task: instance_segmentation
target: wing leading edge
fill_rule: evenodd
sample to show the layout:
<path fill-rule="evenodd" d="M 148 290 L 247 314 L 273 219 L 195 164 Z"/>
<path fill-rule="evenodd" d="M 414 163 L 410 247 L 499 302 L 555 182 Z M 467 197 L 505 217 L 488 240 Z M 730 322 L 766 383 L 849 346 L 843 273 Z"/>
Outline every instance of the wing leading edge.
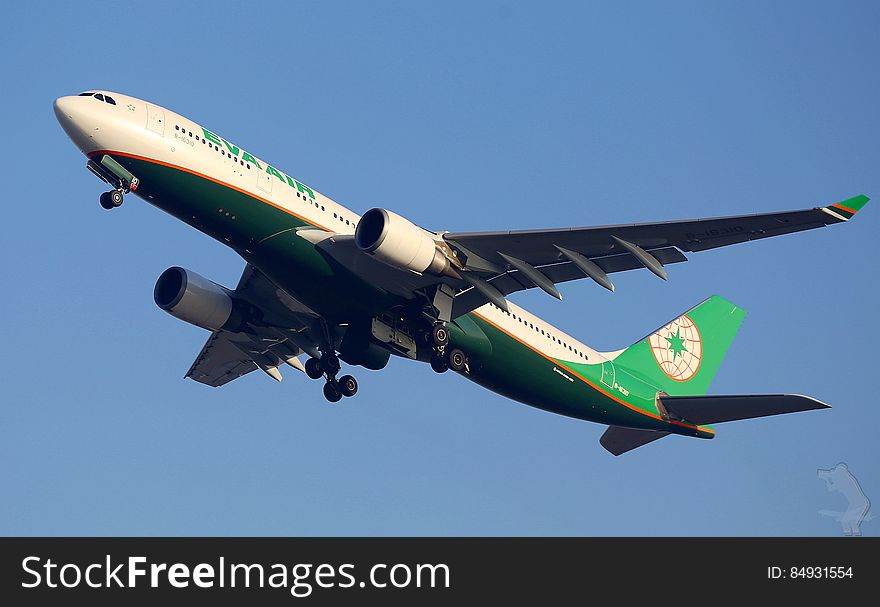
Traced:
<path fill-rule="evenodd" d="M 645 267 L 665 280 L 664 265 L 688 261 L 682 252 L 698 252 L 725 246 L 818 228 L 847 221 L 866 205 L 869 197 L 860 195 L 838 203 L 803 210 L 691 220 L 576 228 L 464 233 L 444 233 L 443 238 L 462 253 L 466 266 L 503 295 L 539 285 L 521 270 L 522 264 L 540 272 L 554 283 L 588 277 L 613 291 L 606 274 Z M 456 296 L 454 315 L 461 315 L 489 301 L 475 288 L 466 286 Z"/>

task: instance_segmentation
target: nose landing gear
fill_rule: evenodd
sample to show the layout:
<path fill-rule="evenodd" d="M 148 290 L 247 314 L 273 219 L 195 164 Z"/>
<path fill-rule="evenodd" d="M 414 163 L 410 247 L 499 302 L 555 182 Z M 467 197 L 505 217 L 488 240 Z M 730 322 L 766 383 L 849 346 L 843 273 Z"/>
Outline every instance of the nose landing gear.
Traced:
<path fill-rule="evenodd" d="M 87 163 L 87 168 L 101 180 L 111 185 L 114 189 L 104 193 L 100 197 L 100 203 L 103 208 L 109 210 L 121 206 L 123 202 L 125 193 L 139 189 L 139 179 L 132 174 L 109 155 L 103 155 L 100 159 L 92 158 Z"/>
<path fill-rule="evenodd" d="M 107 192 L 102 193 L 100 197 L 100 203 L 103 208 L 109 210 L 121 206 L 124 200 L 124 191 L 121 187 Z"/>
<path fill-rule="evenodd" d="M 320 358 L 310 358 L 305 363 L 305 370 L 308 377 L 315 379 L 327 378 L 322 391 L 325 397 L 331 403 L 338 402 L 343 397 L 352 397 L 358 392 L 358 383 L 352 375 L 345 375 L 337 380 L 336 375 L 341 368 L 338 357 L 333 352 L 324 352 Z"/>

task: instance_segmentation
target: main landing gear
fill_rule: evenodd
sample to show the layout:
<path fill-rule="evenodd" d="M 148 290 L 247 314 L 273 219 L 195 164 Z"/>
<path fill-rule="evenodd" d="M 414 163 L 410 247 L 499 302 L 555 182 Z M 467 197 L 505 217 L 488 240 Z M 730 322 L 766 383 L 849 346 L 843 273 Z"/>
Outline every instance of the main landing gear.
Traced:
<path fill-rule="evenodd" d="M 437 323 L 433 327 L 427 338 L 433 346 L 433 352 L 430 362 L 432 370 L 438 373 L 444 373 L 450 368 L 458 373 L 466 369 L 467 362 L 467 358 L 463 351 L 457 348 L 448 349 L 449 339 L 449 332 L 444 323 Z"/>
<path fill-rule="evenodd" d="M 100 203 L 103 208 L 109 210 L 119 207 L 123 204 L 125 190 L 121 188 L 117 188 L 108 192 L 104 192 L 100 197 Z"/>
<path fill-rule="evenodd" d="M 340 401 L 342 397 L 352 397 L 358 392 L 358 383 L 352 375 L 344 375 L 337 379 L 336 375 L 341 369 L 338 357 L 333 352 L 325 352 L 319 358 L 309 358 L 305 363 L 305 373 L 312 379 L 326 379 L 323 389 L 324 396 L 329 402 L 334 403 Z"/>
<path fill-rule="evenodd" d="M 426 339 L 432 346 L 433 352 L 430 361 L 432 370 L 438 373 L 443 373 L 447 371 L 449 367 L 445 351 L 449 341 L 449 331 L 443 323 L 436 323 L 432 328 L 430 332 L 426 334 Z"/>

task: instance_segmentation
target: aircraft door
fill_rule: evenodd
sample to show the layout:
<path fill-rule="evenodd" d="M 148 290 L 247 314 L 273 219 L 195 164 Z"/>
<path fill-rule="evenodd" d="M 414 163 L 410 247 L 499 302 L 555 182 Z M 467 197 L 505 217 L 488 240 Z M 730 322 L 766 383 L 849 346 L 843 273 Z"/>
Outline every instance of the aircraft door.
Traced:
<path fill-rule="evenodd" d="M 273 179 L 271 174 L 262 171 L 258 169 L 257 172 L 257 184 L 260 190 L 269 195 L 272 191 L 273 183 Z"/>
<path fill-rule="evenodd" d="M 160 108 L 146 103 L 147 109 L 147 129 L 160 135 L 160 136 L 164 136 L 165 124 L 165 120 L 164 111 Z"/>
<path fill-rule="evenodd" d="M 616 373 L 613 363 L 610 361 L 606 361 L 602 364 L 601 375 L 601 383 L 609 388 L 613 389 L 615 385 Z"/>

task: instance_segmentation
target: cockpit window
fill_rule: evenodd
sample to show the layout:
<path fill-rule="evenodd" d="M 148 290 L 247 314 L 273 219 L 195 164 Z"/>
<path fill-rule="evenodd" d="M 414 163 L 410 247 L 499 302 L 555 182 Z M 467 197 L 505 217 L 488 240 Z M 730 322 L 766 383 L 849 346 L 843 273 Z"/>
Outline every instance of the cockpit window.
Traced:
<path fill-rule="evenodd" d="M 112 97 L 100 93 L 90 92 L 82 92 L 76 96 L 90 96 L 107 103 L 113 105 L 117 105 L 116 101 Z"/>

